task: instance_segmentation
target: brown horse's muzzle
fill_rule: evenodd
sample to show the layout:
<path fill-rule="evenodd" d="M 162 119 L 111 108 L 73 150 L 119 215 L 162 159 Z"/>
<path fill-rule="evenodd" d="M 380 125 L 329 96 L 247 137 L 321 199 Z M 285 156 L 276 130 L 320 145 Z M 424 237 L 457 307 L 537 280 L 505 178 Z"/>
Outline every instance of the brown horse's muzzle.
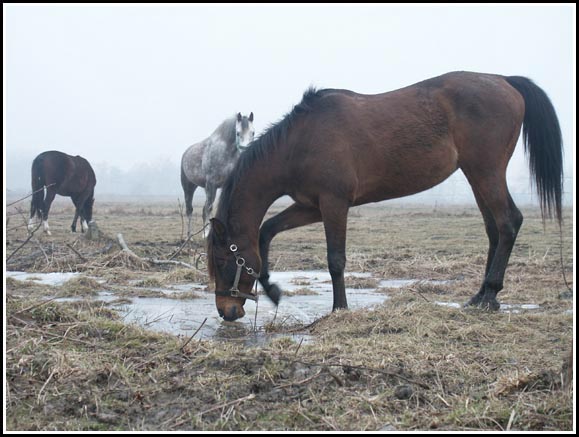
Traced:
<path fill-rule="evenodd" d="M 233 321 L 238 319 L 244 317 L 245 313 L 243 306 L 245 299 L 233 298 L 223 298 L 217 297 L 216 302 L 217 309 L 220 317 L 221 317 L 226 321 Z"/>

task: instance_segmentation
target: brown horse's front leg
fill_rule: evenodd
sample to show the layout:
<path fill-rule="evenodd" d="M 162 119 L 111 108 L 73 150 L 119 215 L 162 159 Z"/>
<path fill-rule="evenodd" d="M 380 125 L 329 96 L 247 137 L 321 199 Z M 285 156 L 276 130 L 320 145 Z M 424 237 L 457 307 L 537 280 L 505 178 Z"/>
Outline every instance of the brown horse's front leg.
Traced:
<path fill-rule="evenodd" d="M 271 219 L 268 219 L 264 224 L 260 230 L 259 244 L 260 256 L 262 264 L 259 280 L 266 294 L 274 303 L 277 306 L 281 297 L 281 289 L 275 284 L 271 284 L 269 281 L 269 247 L 274 235 Z"/>
<path fill-rule="evenodd" d="M 333 310 L 348 308 L 345 288 L 344 272 L 346 261 L 346 238 L 348 205 L 343 199 L 332 197 L 320 199 L 320 207 L 322 214 L 326 237 L 328 266 L 332 280 L 333 288 Z"/>
<path fill-rule="evenodd" d="M 320 221 L 321 217 L 320 211 L 316 209 L 300 205 L 296 203 L 264 222 L 260 230 L 259 246 L 261 261 L 261 272 L 259 280 L 269 298 L 277 305 L 281 297 L 281 289 L 275 284 L 269 283 L 269 247 L 272 240 L 277 234 L 283 231 L 295 228 Z"/>

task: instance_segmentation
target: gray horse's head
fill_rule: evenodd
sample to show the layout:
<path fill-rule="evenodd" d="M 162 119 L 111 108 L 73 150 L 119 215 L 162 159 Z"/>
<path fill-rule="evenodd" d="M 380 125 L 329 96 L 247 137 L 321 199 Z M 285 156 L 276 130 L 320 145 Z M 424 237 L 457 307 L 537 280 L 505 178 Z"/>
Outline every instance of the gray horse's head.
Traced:
<path fill-rule="evenodd" d="M 244 151 L 247 147 L 250 142 L 254 140 L 255 131 L 253 125 L 253 112 L 251 112 L 249 116 L 244 116 L 240 113 L 237 114 L 235 132 L 236 130 L 236 140 L 235 138 L 236 148 L 240 151 Z"/>

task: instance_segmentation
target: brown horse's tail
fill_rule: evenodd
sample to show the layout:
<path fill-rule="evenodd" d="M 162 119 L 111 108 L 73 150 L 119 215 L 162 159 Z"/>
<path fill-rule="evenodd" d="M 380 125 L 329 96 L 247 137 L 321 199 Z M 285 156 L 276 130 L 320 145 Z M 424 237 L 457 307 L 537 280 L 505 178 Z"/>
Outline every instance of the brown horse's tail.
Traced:
<path fill-rule="evenodd" d="M 562 212 L 563 168 L 562 164 L 563 156 L 561 128 L 555 110 L 547 94 L 529 79 L 524 77 L 514 76 L 504 78 L 512 86 L 523 96 L 525 103 L 525 111 L 523 127 L 523 140 L 525 147 L 525 151 L 528 156 L 531 173 L 534 178 L 539 196 L 540 205 L 543 218 L 547 217 L 552 218 L 554 212 L 560 225 L 562 221 Z"/>
<path fill-rule="evenodd" d="M 44 192 L 43 188 L 45 184 L 45 179 L 43 167 L 42 157 L 38 156 L 33 160 L 31 174 L 32 195 L 31 208 L 31 219 L 35 214 L 40 220 L 42 217 L 42 212 L 44 208 Z"/>

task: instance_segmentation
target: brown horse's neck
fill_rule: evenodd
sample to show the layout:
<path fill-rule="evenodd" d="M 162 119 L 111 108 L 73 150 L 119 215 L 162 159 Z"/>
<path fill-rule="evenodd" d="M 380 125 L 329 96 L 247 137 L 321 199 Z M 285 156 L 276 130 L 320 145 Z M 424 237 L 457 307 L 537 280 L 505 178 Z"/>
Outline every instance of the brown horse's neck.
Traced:
<path fill-rule="evenodd" d="M 227 226 L 231 241 L 240 244 L 246 243 L 257 248 L 260 225 L 268 209 L 275 201 L 286 193 L 285 187 L 283 183 L 284 176 L 280 170 L 284 166 L 277 166 L 274 159 L 270 159 L 267 166 L 257 162 L 245 172 L 239 183 L 232 188 L 224 222 Z"/>

